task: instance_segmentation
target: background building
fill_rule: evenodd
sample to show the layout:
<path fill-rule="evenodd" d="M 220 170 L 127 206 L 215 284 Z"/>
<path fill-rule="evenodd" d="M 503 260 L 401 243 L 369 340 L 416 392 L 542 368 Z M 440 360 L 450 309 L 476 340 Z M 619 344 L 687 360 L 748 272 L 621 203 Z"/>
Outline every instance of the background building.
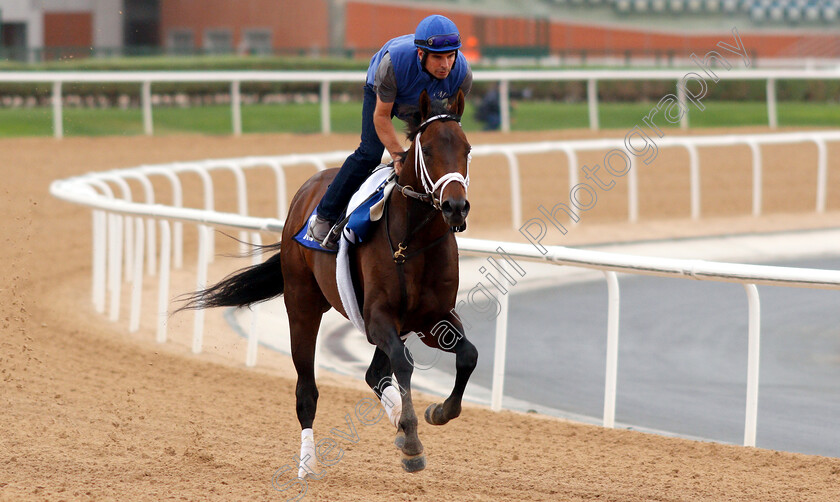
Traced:
<path fill-rule="evenodd" d="M 663 60 L 686 55 L 698 47 L 706 47 L 729 35 L 736 26 L 757 60 L 768 58 L 840 58 L 840 0 L 522 0 L 515 2 L 492 0 L 407 1 L 401 0 L 135 0 L 0 0 L 3 50 L 6 58 L 38 60 L 95 55 L 160 53 L 179 54 L 233 53 L 250 54 L 346 55 L 365 59 L 388 38 L 409 32 L 426 15 L 440 12 L 452 18 L 465 34 L 471 35 L 471 50 L 486 57 L 520 57 L 591 58 L 614 57 L 630 59 L 645 57 Z"/>
<path fill-rule="evenodd" d="M 0 16 L 2 35 L 2 46 L 13 59 L 36 59 L 42 57 L 50 58 L 64 50 L 69 54 L 89 52 L 92 47 L 118 48 L 124 46 L 124 12 L 122 0 L 0 0 Z"/>

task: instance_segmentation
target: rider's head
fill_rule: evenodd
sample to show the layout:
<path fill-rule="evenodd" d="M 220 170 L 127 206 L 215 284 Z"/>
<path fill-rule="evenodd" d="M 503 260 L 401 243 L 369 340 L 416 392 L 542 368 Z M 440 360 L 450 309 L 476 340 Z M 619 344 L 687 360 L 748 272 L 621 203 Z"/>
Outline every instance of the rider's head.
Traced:
<path fill-rule="evenodd" d="M 457 51 L 461 46 L 461 39 L 456 24 L 449 19 L 441 15 L 433 15 L 424 19 L 418 24 L 415 34 L 415 43 L 423 68 L 436 78 L 443 79 L 448 76 L 454 65 L 457 55 Z"/>

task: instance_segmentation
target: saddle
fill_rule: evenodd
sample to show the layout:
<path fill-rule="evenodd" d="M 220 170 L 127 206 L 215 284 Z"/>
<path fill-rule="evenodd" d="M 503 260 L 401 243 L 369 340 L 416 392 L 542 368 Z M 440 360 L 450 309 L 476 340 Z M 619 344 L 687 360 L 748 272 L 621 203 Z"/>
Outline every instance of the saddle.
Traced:
<path fill-rule="evenodd" d="M 343 234 L 344 238 L 351 244 L 357 244 L 366 240 L 375 223 L 382 217 L 385 204 L 393 189 L 396 184 L 396 177 L 392 166 L 387 166 L 383 164 L 376 168 L 351 199 L 338 221 L 330 231 L 331 235 Z M 311 214 L 302 227 L 296 234 L 294 238 L 299 244 L 311 249 L 333 253 L 338 251 L 322 247 L 320 242 L 307 238 L 306 233 Z"/>

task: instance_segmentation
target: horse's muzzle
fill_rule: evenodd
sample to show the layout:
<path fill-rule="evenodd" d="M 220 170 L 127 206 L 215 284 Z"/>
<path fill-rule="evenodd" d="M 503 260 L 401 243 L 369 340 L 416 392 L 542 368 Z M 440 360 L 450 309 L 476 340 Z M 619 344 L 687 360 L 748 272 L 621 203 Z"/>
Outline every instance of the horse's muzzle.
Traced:
<path fill-rule="evenodd" d="M 463 198 L 450 198 L 443 201 L 440 206 L 445 222 L 451 227 L 461 227 L 465 222 L 470 209 L 470 205 L 467 199 Z"/>

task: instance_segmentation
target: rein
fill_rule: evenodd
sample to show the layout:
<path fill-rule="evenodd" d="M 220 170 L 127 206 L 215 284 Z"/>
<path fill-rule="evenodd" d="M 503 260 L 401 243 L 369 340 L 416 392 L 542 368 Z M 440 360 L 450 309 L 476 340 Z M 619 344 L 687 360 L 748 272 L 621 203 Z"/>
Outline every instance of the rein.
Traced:
<path fill-rule="evenodd" d="M 419 126 L 415 139 L 415 173 L 422 183 L 425 194 L 417 191 L 410 186 L 404 186 L 395 182 L 395 188 L 401 192 L 404 197 L 414 199 L 431 205 L 434 210 L 428 211 L 420 225 L 412 229 L 408 229 L 406 237 L 398 243 L 396 251 L 391 241 L 388 214 L 390 204 L 385 204 L 384 213 L 386 234 L 392 256 L 396 266 L 400 291 L 399 317 L 401 325 L 404 324 L 407 307 L 407 292 L 404 265 L 406 260 L 422 253 L 442 243 L 455 229 L 450 228 L 442 235 L 424 246 L 409 253 L 405 253 L 411 240 L 422 229 L 429 224 L 440 209 L 440 200 L 446 187 L 453 182 L 457 182 L 463 185 L 465 192 L 469 184 L 469 167 L 472 155 L 468 155 L 466 177 L 457 172 L 445 174 L 436 181 L 432 180 L 424 159 L 421 143 L 421 136 L 430 123 L 438 120 L 445 121 L 456 121 L 460 124 L 459 117 L 449 114 L 442 114 L 430 117 Z M 407 211 L 407 224 L 410 224 L 410 205 Z M 440 197 L 434 195 L 440 190 Z"/>

